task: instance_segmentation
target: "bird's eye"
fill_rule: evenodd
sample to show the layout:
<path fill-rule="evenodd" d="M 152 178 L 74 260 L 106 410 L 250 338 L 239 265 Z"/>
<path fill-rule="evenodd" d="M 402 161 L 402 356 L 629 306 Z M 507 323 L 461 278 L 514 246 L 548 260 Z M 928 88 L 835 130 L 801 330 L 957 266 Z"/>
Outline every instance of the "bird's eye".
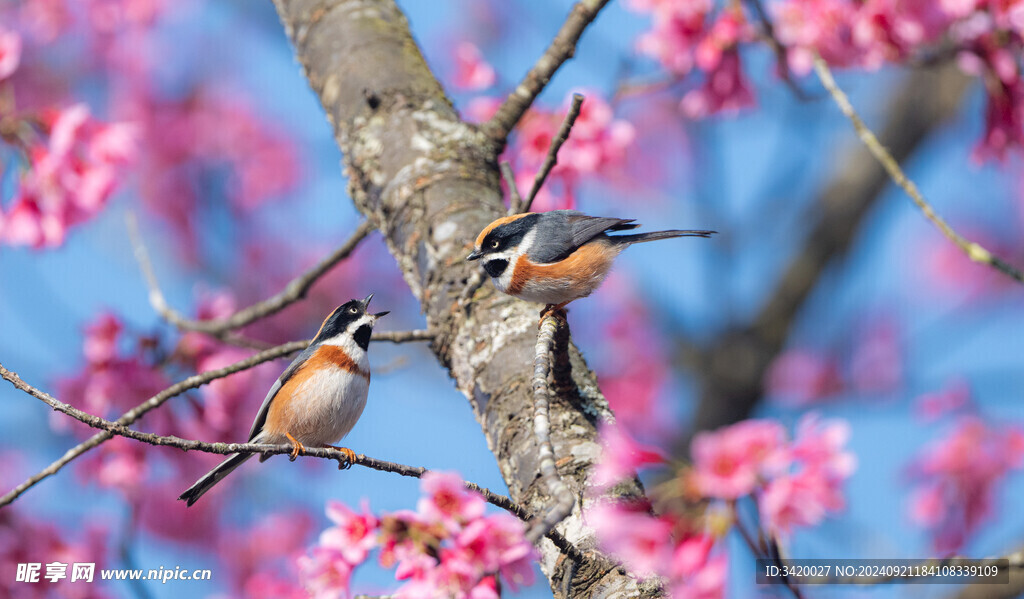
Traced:
<path fill-rule="evenodd" d="M 490 243 L 490 247 L 493 249 L 498 249 L 500 245 L 500 241 L 498 240 L 494 240 Z"/>
<path fill-rule="evenodd" d="M 354 314 L 358 313 L 358 309 L 354 306 L 349 308 L 349 313 Z"/>

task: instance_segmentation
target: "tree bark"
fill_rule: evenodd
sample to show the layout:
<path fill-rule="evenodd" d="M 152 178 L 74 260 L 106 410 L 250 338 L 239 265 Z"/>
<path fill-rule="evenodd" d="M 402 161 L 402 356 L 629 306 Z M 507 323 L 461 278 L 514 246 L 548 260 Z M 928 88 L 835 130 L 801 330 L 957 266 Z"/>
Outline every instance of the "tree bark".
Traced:
<path fill-rule="evenodd" d="M 531 377 L 538 316 L 535 306 L 496 293 L 488 283 L 463 308 L 458 300 L 477 265 L 464 261 L 474 238 L 484 226 L 504 213 L 496 156 L 503 142 L 462 121 L 424 60 L 410 32 L 405 17 L 392 0 L 274 0 L 310 85 L 319 97 L 342 153 L 352 201 L 381 231 L 413 294 L 419 299 L 429 327 L 436 335 L 431 349 L 453 377 L 456 388 L 467 397 L 514 500 L 540 515 L 553 500 L 538 481 L 538 449 L 533 435 Z M 613 417 L 593 375 L 574 346 L 569 351 L 578 392 L 553 398 L 550 408 L 551 432 L 559 473 L 576 497 L 576 507 L 557 529 L 584 551 L 594 550 L 594 535 L 581 516 L 590 468 L 599 456 L 595 424 Z M 541 565 L 558 597 L 658 597 L 663 593 L 657 584 L 643 584 L 602 558 L 571 567 L 549 540 L 543 540 Z M 638 483 L 616 487 L 615 496 L 643 494 Z"/>

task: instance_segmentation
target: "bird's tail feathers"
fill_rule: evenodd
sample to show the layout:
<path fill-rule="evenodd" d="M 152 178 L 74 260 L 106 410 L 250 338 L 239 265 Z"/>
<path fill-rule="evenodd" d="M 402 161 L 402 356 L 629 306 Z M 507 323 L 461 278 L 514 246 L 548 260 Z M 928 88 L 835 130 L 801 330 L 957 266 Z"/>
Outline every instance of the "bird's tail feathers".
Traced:
<path fill-rule="evenodd" d="M 666 230 L 664 231 L 649 232 L 629 235 L 623 235 L 609 236 L 609 238 L 620 244 L 631 244 L 680 237 L 700 237 L 707 238 L 718 232 L 707 230 Z"/>
<path fill-rule="evenodd" d="M 248 453 L 246 454 L 233 454 L 201 478 L 194 484 L 180 495 L 178 499 L 186 501 L 188 506 L 192 505 L 216 484 L 250 458 L 255 454 Z"/>

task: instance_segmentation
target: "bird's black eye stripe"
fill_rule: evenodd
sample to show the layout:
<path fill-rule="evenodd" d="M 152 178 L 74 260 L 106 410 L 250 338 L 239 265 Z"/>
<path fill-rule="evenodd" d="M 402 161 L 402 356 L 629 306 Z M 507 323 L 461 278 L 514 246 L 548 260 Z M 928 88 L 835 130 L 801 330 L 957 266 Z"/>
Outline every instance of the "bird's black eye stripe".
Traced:
<path fill-rule="evenodd" d="M 540 216 L 539 214 L 531 214 L 502 225 L 488 233 L 482 244 L 482 248 L 486 251 L 499 251 L 518 245 L 526 234 L 536 223 Z"/>
<path fill-rule="evenodd" d="M 367 324 L 362 324 L 355 332 L 353 336 L 355 343 L 364 351 L 368 349 L 372 332 L 372 327 Z"/>

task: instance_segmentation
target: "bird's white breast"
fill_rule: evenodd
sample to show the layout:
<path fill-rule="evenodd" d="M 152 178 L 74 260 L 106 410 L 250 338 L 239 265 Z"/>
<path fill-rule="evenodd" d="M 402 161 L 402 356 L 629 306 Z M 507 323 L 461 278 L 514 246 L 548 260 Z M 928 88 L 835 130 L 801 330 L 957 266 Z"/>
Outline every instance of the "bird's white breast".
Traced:
<path fill-rule="evenodd" d="M 368 394 L 369 380 L 360 374 L 335 367 L 321 369 L 317 374 L 308 378 L 296 391 L 292 406 L 302 406 L 293 416 L 296 422 L 296 429 L 304 432 L 298 441 L 313 446 L 321 446 L 336 443 L 350 432 L 360 417 L 365 407 Z"/>

